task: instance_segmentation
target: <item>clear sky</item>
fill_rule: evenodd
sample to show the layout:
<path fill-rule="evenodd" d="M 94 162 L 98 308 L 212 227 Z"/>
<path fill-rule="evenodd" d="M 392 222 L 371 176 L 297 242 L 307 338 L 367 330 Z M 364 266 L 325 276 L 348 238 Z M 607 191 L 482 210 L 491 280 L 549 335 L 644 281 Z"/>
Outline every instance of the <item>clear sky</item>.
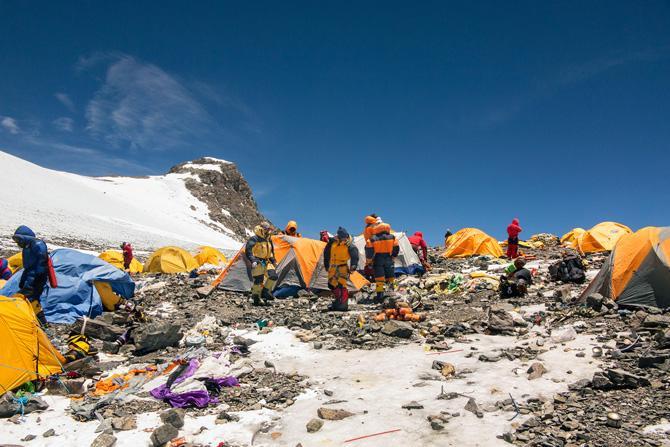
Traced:
<path fill-rule="evenodd" d="M 634 227 L 670 224 L 670 3 L 666 1 L 364 2 L 208 2 L 68 1 L 32 2 L 1 0 L 0 5 L 0 148 L 44 166 L 85 174 L 158 175 L 179 162 L 207 155 L 235 161 L 253 188 L 262 211 L 279 226 L 295 218 L 305 235 L 316 236 L 322 227 L 334 231 L 339 224 L 359 233 L 364 215 L 375 211 L 398 230 L 424 230 L 430 242 L 439 243 L 445 230 L 475 225 L 501 239 L 511 218 L 519 217 L 527 235 L 543 231 L 561 234 L 576 226 L 588 227 L 602 220 L 617 220 Z"/>

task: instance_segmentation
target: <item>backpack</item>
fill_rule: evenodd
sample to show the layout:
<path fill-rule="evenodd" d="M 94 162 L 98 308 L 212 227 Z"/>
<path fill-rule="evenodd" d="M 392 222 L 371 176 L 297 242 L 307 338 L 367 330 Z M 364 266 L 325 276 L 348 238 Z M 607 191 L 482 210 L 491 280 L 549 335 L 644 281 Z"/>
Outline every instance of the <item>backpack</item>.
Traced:
<path fill-rule="evenodd" d="M 552 281 L 560 281 L 580 284 L 585 282 L 586 276 L 584 266 L 580 258 L 576 256 L 570 256 L 550 266 L 549 271 Z"/>

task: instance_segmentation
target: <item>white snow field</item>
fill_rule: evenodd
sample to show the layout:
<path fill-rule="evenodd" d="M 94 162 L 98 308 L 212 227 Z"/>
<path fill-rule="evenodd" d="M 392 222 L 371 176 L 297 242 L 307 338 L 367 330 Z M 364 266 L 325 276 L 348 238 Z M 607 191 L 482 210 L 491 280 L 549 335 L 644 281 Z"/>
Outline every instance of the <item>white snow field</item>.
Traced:
<path fill-rule="evenodd" d="M 174 245 L 190 248 L 200 245 L 209 245 L 228 250 L 237 250 L 241 244 L 234 239 L 231 231 L 209 218 L 207 205 L 197 199 L 189 192 L 184 183 L 185 178 L 199 178 L 190 174 L 170 174 L 140 178 L 118 177 L 89 177 L 47 169 L 0 151 L 0 176 L 3 180 L 3 202 L 0 214 L 0 234 L 10 234 L 21 224 L 29 225 L 39 236 L 72 238 L 116 246 L 124 241 L 128 241 L 138 248 L 153 248 L 166 245 Z"/>
<path fill-rule="evenodd" d="M 278 371 L 309 376 L 310 387 L 288 408 L 281 412 L 266 409 L 235 413 L 241 420 L 220 425 L 214 423 L 217 413 L 226 408 L 225 403 L 211 410 L 211 415 L 195 417 L 187 415 L 185 426 L 179 433 L 189 442 L 215 446 L 220 443 L 261 446 L 348 446 L 367 447 L 408 446 L 501 446 L 510 445 L 496 437 L 528 417 L 521 415 L 510 421 L 514 413 L 492 410 L 493 403 L 511 396 L 520 403 L 532 397 L 551 400 L 555 393 L 567 390 L 568 384 L 592 376 L 601 366 L 600 361 L 588 355 L 583 358 L 575 357 L 579 351 L 589 353 L 596 338 L 582 335 L 564 344 L 556 344 L 536 333 L 520 338 L 504 336 L 471 336 L 472 344 L 454 343 L 451 353 L 432 355 L 414 343 L 387 349 L 368 351 L 314 350 L 311 344 L 301 342 L 287 328 L 277 328 L 269 334 L 259 334 L 256 330 L 235 332 L 259 341 L 251 347 L 251 359 L 260 367 L 266 359 L 272 361 Z M 83 423 L 74 421 L 67 413 L 69 398 L 47 395 L 43 397 L 50 407 L 46 412 L 26 415 L 22 424 L 5 423 L 0 434 L 0 442 L 16 443 L 28 434 L 38 435 L 30 446 L 89 445 L 96 436 L 97 421 Z M 526 372 L 529 363 L 505 360 L 492 363 L 478 361 L 478 356 L 519 345 L 536 343 L 539 339 L 545 340 L 548 351 L 531 362 L 541 361 L 549 371 L 536 380 L 528 380 Z M 157 412 L 138 415 L 138 429 L 114 433 L 120 446 L 150 447 L 149 435 L 160 423 Z M 346 409 L 355 415 L 340 421 L 325 421 L 322 430 L 308 434 L 304 425 L 317 416 L 317 409 L 323 406 Z M 464 379 L 440 380 L 424 380 L 419 376 L 427 374 L 440 375 L 430 367 L 434 359 L 453 363 L 457 371 L 472 370 Z M 443 387 L 445 392 L 455 392 L 475 398 L 485 416 L 481 419 L 464 409 L 468 397 L 445 400 L 435 399 Z M 440 432 L 432 430 L 426 418 L 441 411 L 461 414 L 450 420 Z M 425 409 L 407 410 L 400 408 L 411 401 L 418 401 Z M 44 439 L 40 434 L 53 427 L 58 436 Z M 388 434 L 347 442 L 353 438 L 395 430 Z M 325 403 L 332 399 L 344 401 L 331 406 Z M 324 390 L 333 391 L 332 397 L 325 396 Z"/>

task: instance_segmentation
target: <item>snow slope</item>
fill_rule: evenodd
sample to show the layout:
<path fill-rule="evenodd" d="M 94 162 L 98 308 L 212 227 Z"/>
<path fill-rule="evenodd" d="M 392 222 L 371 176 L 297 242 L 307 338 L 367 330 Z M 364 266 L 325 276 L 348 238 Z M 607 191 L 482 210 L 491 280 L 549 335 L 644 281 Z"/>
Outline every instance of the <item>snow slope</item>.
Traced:
<path fill-rule="evenodd" d="M 184 185 L 184 178 L 199 178 L 194 174 L 171 174 L 140 178 L 118 177 L 89 177 L 47 169 L 0 151 L 0 176 L 3 180 L 3 199 L 0 208 L 0 231 L 3 235 L 10 234 L 21 224 L 28 225 L 41 236 L 49 238 L 69 238 L 85 240 L 102 245 L 116 246 L 123 241 L 128 241 L 138 248 L 148 249 L 166 245 L 176 245 L 189 248 L 205 244 L 228 250 L 237 250 L 241 244 L 235 240 L 232 231 L 210 218 L 207 205 L 195 198 Z"/>

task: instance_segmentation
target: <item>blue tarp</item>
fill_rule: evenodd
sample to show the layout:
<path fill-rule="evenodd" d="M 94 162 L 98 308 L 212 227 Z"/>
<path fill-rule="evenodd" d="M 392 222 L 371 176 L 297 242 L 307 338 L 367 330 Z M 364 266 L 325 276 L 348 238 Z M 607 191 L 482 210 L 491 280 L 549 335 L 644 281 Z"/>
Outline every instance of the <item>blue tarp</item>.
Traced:
<path fill-rule="evenodd" d="M 47 285 L 40 299 L 47 321 L 51 323 L 71 323 L 84 316 L 96 317 L 102 313 L 103 309 L 101 299 L 92 282 L 99 281 L 109 283 L 115 293 L 127 299 L 132 298 L 134 294 L 135 284 L 127 273 L 94 256 L 69 249 L 57 249 L 50 254 L 57 277 L 58 287 L 53 289 Z M 22 270 L 15 273 L 0 292 L 0 295 L 10 296 L 18 292 L 18 286 Z"/>

